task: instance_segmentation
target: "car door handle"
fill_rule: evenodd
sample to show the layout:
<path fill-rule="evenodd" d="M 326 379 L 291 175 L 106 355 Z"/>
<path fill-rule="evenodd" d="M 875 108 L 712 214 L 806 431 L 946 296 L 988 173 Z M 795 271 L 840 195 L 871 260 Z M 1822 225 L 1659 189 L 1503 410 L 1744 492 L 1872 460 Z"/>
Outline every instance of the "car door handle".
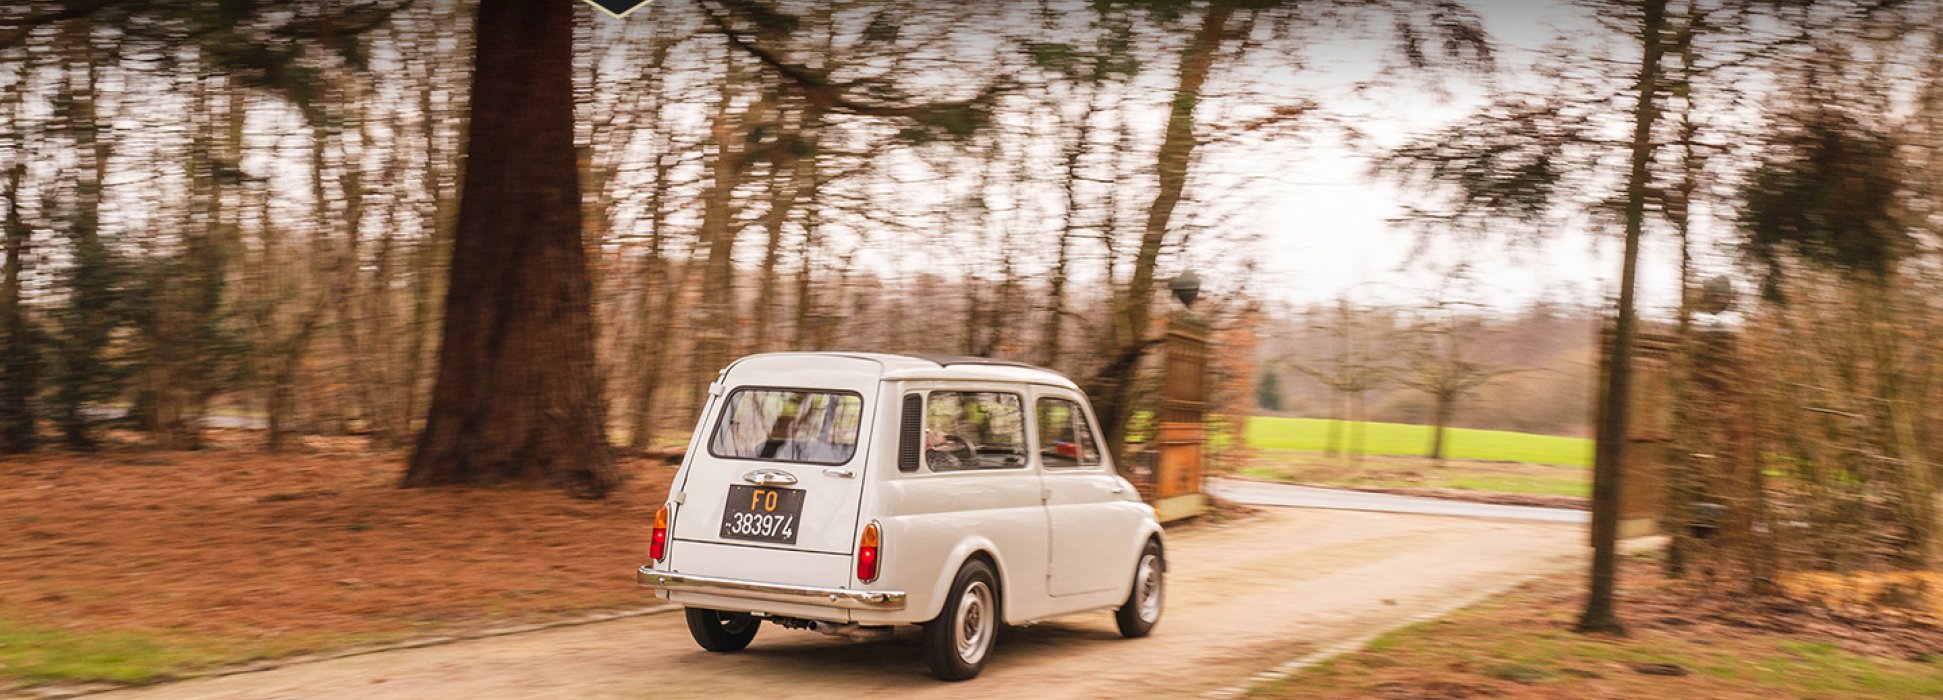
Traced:
<path fill-rule="evenodd" d="M 784 486 L 796 484 L 798 480 L 793 474 L 777 469 L 757 469 L 744 474 L 741 479 L 750 483 L 760 486 L 769 486 L 773 485 Z"/>
<path fill-rule="evenodd" d="M 838 468 L 833 467 L 823 469 L 822 472 L 824 475 L 842 478 L 854 478 L 855 473 L 848 469 Z"/>
<path fill-rule="evenodd" d="M 1121 494 L 1125 492 L 1125 487 L 1120 485 L 1114 485 L 1109 491 L 1110 493 L 1115 494 Z"/>

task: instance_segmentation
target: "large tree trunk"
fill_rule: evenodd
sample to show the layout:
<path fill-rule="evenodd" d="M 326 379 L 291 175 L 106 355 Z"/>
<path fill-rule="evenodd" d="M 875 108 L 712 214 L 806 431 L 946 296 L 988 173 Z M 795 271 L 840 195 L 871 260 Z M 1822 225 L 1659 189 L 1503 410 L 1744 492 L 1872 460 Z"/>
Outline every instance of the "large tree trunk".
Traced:
<path fill-rule="evenodd" d="M 1128 285 L 1115 304 L 1116 356 L 1145 345 L 1151 321 L 1157 263 L 1172 223 L 1172 216 L 1181 199 L 1197 142 L 1194 113 L 1202 90 L 1225 41 L 1235 34 L 1226 29 L 1234 10 L 1228 0 L 1213 0 L 1205 11 L 1199 29 L 1182 50 L 1178 72 L 1178 81 L 1162 143 L 1157 154 L 1157 189 L 1150 205 Z M 1134 364 L 1123 375 L 1100 375 L 1092 384 L 1090 394 L 1106 435 L 1107 447 L 1118 456 L 1124 451 Z"/>
<path fill-rule="evenodd" d="M 1632 345 L 1636 331 L 1635 290 L 1639 252 L 1654 145 L 1651 134 L 1657 117 L 1656 101 L 1663 49 L 1661 37 L 1667 0 L 1643 0 L 1642 52 L 1626 209 L 1625 235 L 1617 314 L 1599 419 L 1594 474 L 1591 534 L 1592 557 L 1587 604 L 1576 626 L 1583 632 L 1618 632 L 1623 629 L 1615 610 L 1619 494 L 1629 417 Z"/>
<path fill-rule="evenodd" d="M 500 482 L 559 483 L 584 496 L 603 496 L 622 481 L 605 438 L 605 408 L 595 364 L 591 290 L 581 238 L 579 186 L 573 139 L 572 29 L 575 4 L 482 0 L 478 9 L 469 144 L 453 250 L 439 365 L 426 425 L 403 482 L 407 486 Z"/>

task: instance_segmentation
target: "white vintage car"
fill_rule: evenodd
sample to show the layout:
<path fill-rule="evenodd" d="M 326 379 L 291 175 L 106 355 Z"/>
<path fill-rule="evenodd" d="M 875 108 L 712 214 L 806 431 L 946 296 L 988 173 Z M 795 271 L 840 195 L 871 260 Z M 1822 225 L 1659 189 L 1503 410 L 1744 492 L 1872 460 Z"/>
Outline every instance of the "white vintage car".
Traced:
<path fill-rule="evenodd" d="M 888 638 L 895 624 L 921 624 L 927 663 L 944 680 L 963 680 L 979 674 L 1002 624 L 1021 624 L 1061 615 L 1112 609 L 1122 635 L 1144 637 L 1160 619 L 1165 564 L 1163 534 L 1153 511 L 1115 471 L 1085 397 L 1070 379 L 1049 370 L 986 359 L 855 353 L 779 353 L 747 357 L 732 364 L 718 378 L 666 503 L 655 516 L 648 564 L 639 568 L 637 580 L 663 598 L 683 605 L 694 640 L 709 651 L 732 652 L 747 647 L 763 622 L 860 639 Z"/>

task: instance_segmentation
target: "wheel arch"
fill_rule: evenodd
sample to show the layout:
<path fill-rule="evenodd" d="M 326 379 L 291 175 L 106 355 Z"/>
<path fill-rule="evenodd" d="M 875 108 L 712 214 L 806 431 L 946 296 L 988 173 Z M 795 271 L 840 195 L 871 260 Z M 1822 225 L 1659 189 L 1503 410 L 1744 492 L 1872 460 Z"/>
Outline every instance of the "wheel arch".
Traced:
<path fill-rule="evenodd" d="M 1004 615 L 1013 608 L 1011 598 L 1015 590 L 1007 576 L 1008 567 L 997 547 L 983 538 L 968 538 L 958 546 L 947 560 L 951 564 L 944 568 L 933 589 L 939 591 L 926 611 L 925 619 L 934 619 L 944 610 L 950 589 L 958 574 L 973 559 L 982 560 L 992 568 L 998 589 L 996 600 L 1001 620 L 1005 620 Z"/>
<path fill-rule="evenodd" d="M 1133 565 L 1128 571 L 1119 590 L 1120 597 L 1124 598 L 1131 594 L 1138 565 L 1143 551 L 1149 543 L 1155 544 L 1161 550 L 1161 569 L 1164 574 L 1172 568 L 1168 560 L 1164 529 L 1154 522 L 1150 521 L 1137 531 L 1137 537 L 1131 540 L 1133 554 L 1128 559 Z"/>

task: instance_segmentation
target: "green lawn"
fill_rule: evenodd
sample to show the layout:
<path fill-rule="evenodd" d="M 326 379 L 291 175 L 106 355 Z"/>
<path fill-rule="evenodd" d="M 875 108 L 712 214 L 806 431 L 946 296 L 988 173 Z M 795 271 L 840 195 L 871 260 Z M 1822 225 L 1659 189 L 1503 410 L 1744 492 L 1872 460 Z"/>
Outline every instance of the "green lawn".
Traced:
<path fill-rule="evenodd" d="M 1585 497 L 1589 495 L 1591 469 L 1584 467 L 1515 462 L 1468 460 L 1451 460 L 1440 466 L 1433 466 L 1426 458 L 1384 455 L 1367 456 L 1355 461 L 1324 456 L 1320 453 L 1294 450 L 1260 449 L 1251 454 L 1249 463 L 1235 471 L 1242 476 L 1301 484 L 1358 488 L 1435 488 L 1498 493 Z"/>
<path fill-rule="evenodd" d="M 122 630 L 86 630 L 20 623 L 17 619 L 0 614 L 0 694 L 7 691 L 10 683 L 88 682 L 101 681 L 129 684 L 146 684 L 179 678 L 212 668 L 371 643 L 382 643 L 408 637 L 406 632 L 368 633 L 315 633 L 271 639 L 237 639 L 146 628 Z"/>
<path fill-rule="evenodd" d="M 1593 444 L 1589 439 L 1497 431 L 1452 428 L 1446 432 L 1446 456 L 1452 459 L 1499 461 L 1585 467 L 1592 463 Z M 1259 449 L 1323 452 L 1326 448 L 1330 419 L 1250 417 L 1245 434 L 1249 447 Z M 1427 455 L 1432 429 L 1428 426 L 1369 422 L 1362 424 L 1364 453 L 1374 455 L 1418 456 Z M 1345 421 L 1342 430 L 1345 450 L 1353 443 L 1356 425 Z"/>
<path fill-rule="evenodd" d="M 89 631 L 60 629 L 56 627 L 22 625 L 0 617 L 0 692 L 5 692 L 9 677 L 30 683 L 54 681 L 108 681 L 122 683 L 141 683 L 168 679 L 185 672 L 251 659 L 258 656 L 240 644 L 148 631 Z"/>

